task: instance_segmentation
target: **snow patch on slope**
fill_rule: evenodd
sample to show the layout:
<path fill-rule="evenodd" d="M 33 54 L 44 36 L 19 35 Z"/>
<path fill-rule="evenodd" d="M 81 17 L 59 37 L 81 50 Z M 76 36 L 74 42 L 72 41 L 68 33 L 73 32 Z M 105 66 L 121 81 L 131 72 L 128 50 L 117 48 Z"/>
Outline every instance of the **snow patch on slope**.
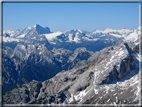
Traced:
<path fill-rule="evenodd" d="M 23 34 L 17 37 L 18 38 L 24 38 L 26 34 Z"/>
<path fill-rule="evenodd" d="M 74 40 L 73 41 L 77 43 L 79 43 L 80 39 L 79 37 L 79 33 L 78 31 L 75 35 Z"/>
<path fill-rule="evenodd" d="M 3 41 L 6 42 L 20 42 L 20 40 L 15 38 L 5 37 L 3 37 Z"/>
<path fill-rule="evenodd" d="M 140 32 L 139 30 L 135 30 L 135 31 L 129 34 L 128 36 L 124 37 L 126 41 L 133 41 L 133 42 L 137 40 L 139 38 Z"/>
<path fill-rule="evenodd" d="M 112 36 L 118 37 L 119 38 L 124 36 L 118 34 L 110 33 Z"/>
<path fill-rule="evenodd" d="M 52 40 L 58 36 L 64 33 L 61 32 L 59 31 L 57 32 L 48 34 L 44 34 L 47 40 L 51 41 Z"/>
<path fill-rule="evenodd" d="M 121 29 L 119 30 L 108 28 L 105 30 L 101 32 L 104 33 L 115 33 L 113 32 L 121 34 L 127 34 L 133 31 L 129 30 L 130 29 Z"/>

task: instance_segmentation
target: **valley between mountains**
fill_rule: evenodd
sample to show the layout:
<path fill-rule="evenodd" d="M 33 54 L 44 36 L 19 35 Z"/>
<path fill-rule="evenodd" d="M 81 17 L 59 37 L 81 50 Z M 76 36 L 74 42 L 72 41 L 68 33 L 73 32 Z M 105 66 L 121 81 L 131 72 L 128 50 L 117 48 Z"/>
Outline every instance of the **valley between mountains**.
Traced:
<path fill-rule="evenodd" d="M 139 81 L 140 65 L 141 63 L 139 51 L 140 37 L 140 28 L 133 30 L 125 29 L 117 30 L 111 29 L 101 30 L 97 30 L 93 32 L 89 32 L 77 29 L 73 29 L 63 32 L 58 31 L 52 33 L 48 27 L 42 27 L 36 24 L 32 27 L 27 27 L 21 30 L 17 29 L 13 31 L 9 31 L 7 30 L 3 32 L 3 48 L 1 49 L 3 52 L 3 97 L 3 104 L 89 104 L 109 104 L 113 105 L 122 104 L 140 104 L 140 91 Z"/>

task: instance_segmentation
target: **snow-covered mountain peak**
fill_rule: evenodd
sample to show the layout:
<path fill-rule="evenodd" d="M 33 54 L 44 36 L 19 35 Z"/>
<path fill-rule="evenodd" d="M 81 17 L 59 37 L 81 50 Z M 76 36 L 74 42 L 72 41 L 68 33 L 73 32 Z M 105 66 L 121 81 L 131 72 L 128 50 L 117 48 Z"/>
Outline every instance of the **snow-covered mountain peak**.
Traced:
<path fill-rule="evenodd" d="M 104 31 L 102 30 L 98 30 L 98 29 L 94 32 L 92 33 L 102 33 Z"/>
<path fill-rule="evenodd" d="M 74 32 L 79 31 L 77 29 L 73 29 L 73 28 L 67 31 Z"/>
<path fill-rule="evenodd" d="M 32 29 L 32 27 L 27 27 L 27 29 Z"/>
<path fill-rule="evenodd" d="M 78 31 L 81 33 L 84 33 L 79 29 Z"/>
<path fill-rule="evenodd" d="M 82 33 L 84 32 L 79 29 L 71 29 L 64 32 L 66 34 L 71 33 L 69 34 L 74 34 L 78 32 L 78 33 Z"/>
<path fill-rule="evenodd" d="M 44 28 L 38 24 L 36 24 L 32 27 L 36 28 L 37 27 L 41 27 Z"/>
<path fill-rule="evenodd" d="M 37 24 L 36 24 L 32 27 L 26 27 L 21 30 L 17 29 L 13 30 L 15 31 L 5 31 L 6 33 L 9 32 L 7 33 L 11 36 L 10 37 L 22 38 L 29 37 L 35 32 L 38 32 L 40 34 L 46 34 L 51 33 L 50 29 L 47 27 L 45 27 L 45 28 Z"/>
<path fill-rule="evenodd" d="M 45 28 L 37 24 L 33 26 L 35 27 L 33 28 L 36 28 L 36 31 L 40 32 L 40 34 L 46 34 L 51 33 L 50 29 L 47 27 L 45 27 Z"/>
<path fill-rule="evenodd" d="M 39 24 L 36 24 L 32 27 L 35 27 Z"/>
<path fill-rule="evenodd" d="M 91 33 L 92 36 L 98 38 L 104 37 L 108 34 L 110 34 L 112 36 L 120 38 L 127 36 L 134 31 L 132 30 L 131 30 L 124 28 L 118 30 L 110 28 L 108 28 L 104 30 L 96 30 L 95 32 Z"/>
<path fill-rule="evenodd" d="M 44 28 L 38 24 L 36 24 L 32 27 L 35 28 L 39 28 L 37 27 Z"/>
<path fill-rule="evenodd" d="M 106 34 L 110 33 L 119 34 L 127 34 L 133 31 L 125 28 L 123 28 L 118 30 L 110 28 L 108 28 L 104 30 L 98 30 L 98 29 L 94 32 L 91 34 L 101 33 Z"/>
<path fill-rule="evenodd" d="M 104 30 L 97 30 L 94 32 L 92 33 L 94 34 L 98 33 L 102 33 L 106 34 L 109 33 L 122 34 L 127 34 L 133 31 L 125 28 L 123 28 L 119 30 L 114 29 L 110 28 L 108 28 Z"/>
<path fill-rule="evenodd" d="M 18 28 L 13 31 L 15 32 L 19 32 L 20 30 Z"/>
<path fill-rule="evenodd" d="M 103 33 L 106 33 L 112 32 L 116 31 L 110 28 L 108 28 L 104 30 Z"/>
<path fill-rule="evenodd" d="M 4 32 L 3 30 L 3 34 L 10 34 L 14 31 L 9 30 L 5 30 Z"/>

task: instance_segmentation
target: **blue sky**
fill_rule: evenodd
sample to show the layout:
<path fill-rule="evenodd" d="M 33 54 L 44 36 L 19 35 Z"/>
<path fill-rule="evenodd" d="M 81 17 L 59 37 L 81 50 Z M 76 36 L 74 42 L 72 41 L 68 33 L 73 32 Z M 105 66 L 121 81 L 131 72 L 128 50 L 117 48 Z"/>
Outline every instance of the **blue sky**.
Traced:
<path fill-rule="evenodd" d="M 51 31 L 55 32 L 56 31 L 63 31 L 68 30 L 73 28 L 78 29 L 89 31 L 93 31 L 97 29 L 101 29 L 100 30 L 108 28 L 119 29 L 123 28 L 122 27 L 130 29 L 137 29 L 139 26 L 139 3 L 4 3 L 3 6 L 3 30 L 13 30 L 17 28 L 21 30 L 22 29 L 26 27 L 31 27 L 35 25 L 36 24 L 38 24 L 44 27 L 49 27 Z"/>

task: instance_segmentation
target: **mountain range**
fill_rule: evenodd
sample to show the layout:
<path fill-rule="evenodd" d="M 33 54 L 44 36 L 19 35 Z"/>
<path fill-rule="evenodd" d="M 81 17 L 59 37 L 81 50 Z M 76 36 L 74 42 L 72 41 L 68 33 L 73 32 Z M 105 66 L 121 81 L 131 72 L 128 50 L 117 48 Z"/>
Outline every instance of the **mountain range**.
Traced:
<path fill-rule="evenodd" d="M 73 29 L 63 32 L 51 32 L 49 28 L 47 27 L 44 28 L 37 24 L 32 27 L 27 27 L 21 30 L 17 29 L 13 31 L 9 31 L 7 30 L 3 32 L 3 89 L 3 103 L 6 104 L 110 104 L 114 105 L 121 104 L 139 104 L 140 92 L 139 82 L 140 60 L 139 48 L 140 28 L 133 30 L 125 29 L 117 30 L 111 29 L 101 30 L 97 30 L 93 32 L 82 31 L 78 29 Z"/>
<path fill-rule="evenodd" d="M 98 51 L 106 47 L 114 45 L 118 45 L 123 42 L 126 41 L 135 41 L 138 37 L 140 34 L 139 30 L 141 29 L 139 28 L 134 30 L 124 29 L 124 28 L 120 30 L 110 29 L 110 28 L 103 30 L 97 30 L 94 32 L 92 32 L 82 31 L 78 29 L 74 29 L 68 30 L 64 32 L 56 31 L 58 32 L 52 32 L 51 33 L 50 28 L 46 27 L 45 28 L 40 26 L 40 25 L 37 24 L 32 27 L 27 27 L 21 30 L 17 29 L 16 29 L 13 31 L 5 30 L 3 33 L 3 44 L 4 46 L 8 46 L 14 49 L 18 43 L 26 44 L 30 44 L 41 43 L 41 44 L 45 43 L 48 47 L 50 49 L 57 48 L 61 48 L 68 49 L 72 51 L 74 51 L 76 48 L 83 47 L 87 48 L 87 50 L 92 51 Z M 90 45 L 96 46 L 95 47 L 90 47 Z"/>

